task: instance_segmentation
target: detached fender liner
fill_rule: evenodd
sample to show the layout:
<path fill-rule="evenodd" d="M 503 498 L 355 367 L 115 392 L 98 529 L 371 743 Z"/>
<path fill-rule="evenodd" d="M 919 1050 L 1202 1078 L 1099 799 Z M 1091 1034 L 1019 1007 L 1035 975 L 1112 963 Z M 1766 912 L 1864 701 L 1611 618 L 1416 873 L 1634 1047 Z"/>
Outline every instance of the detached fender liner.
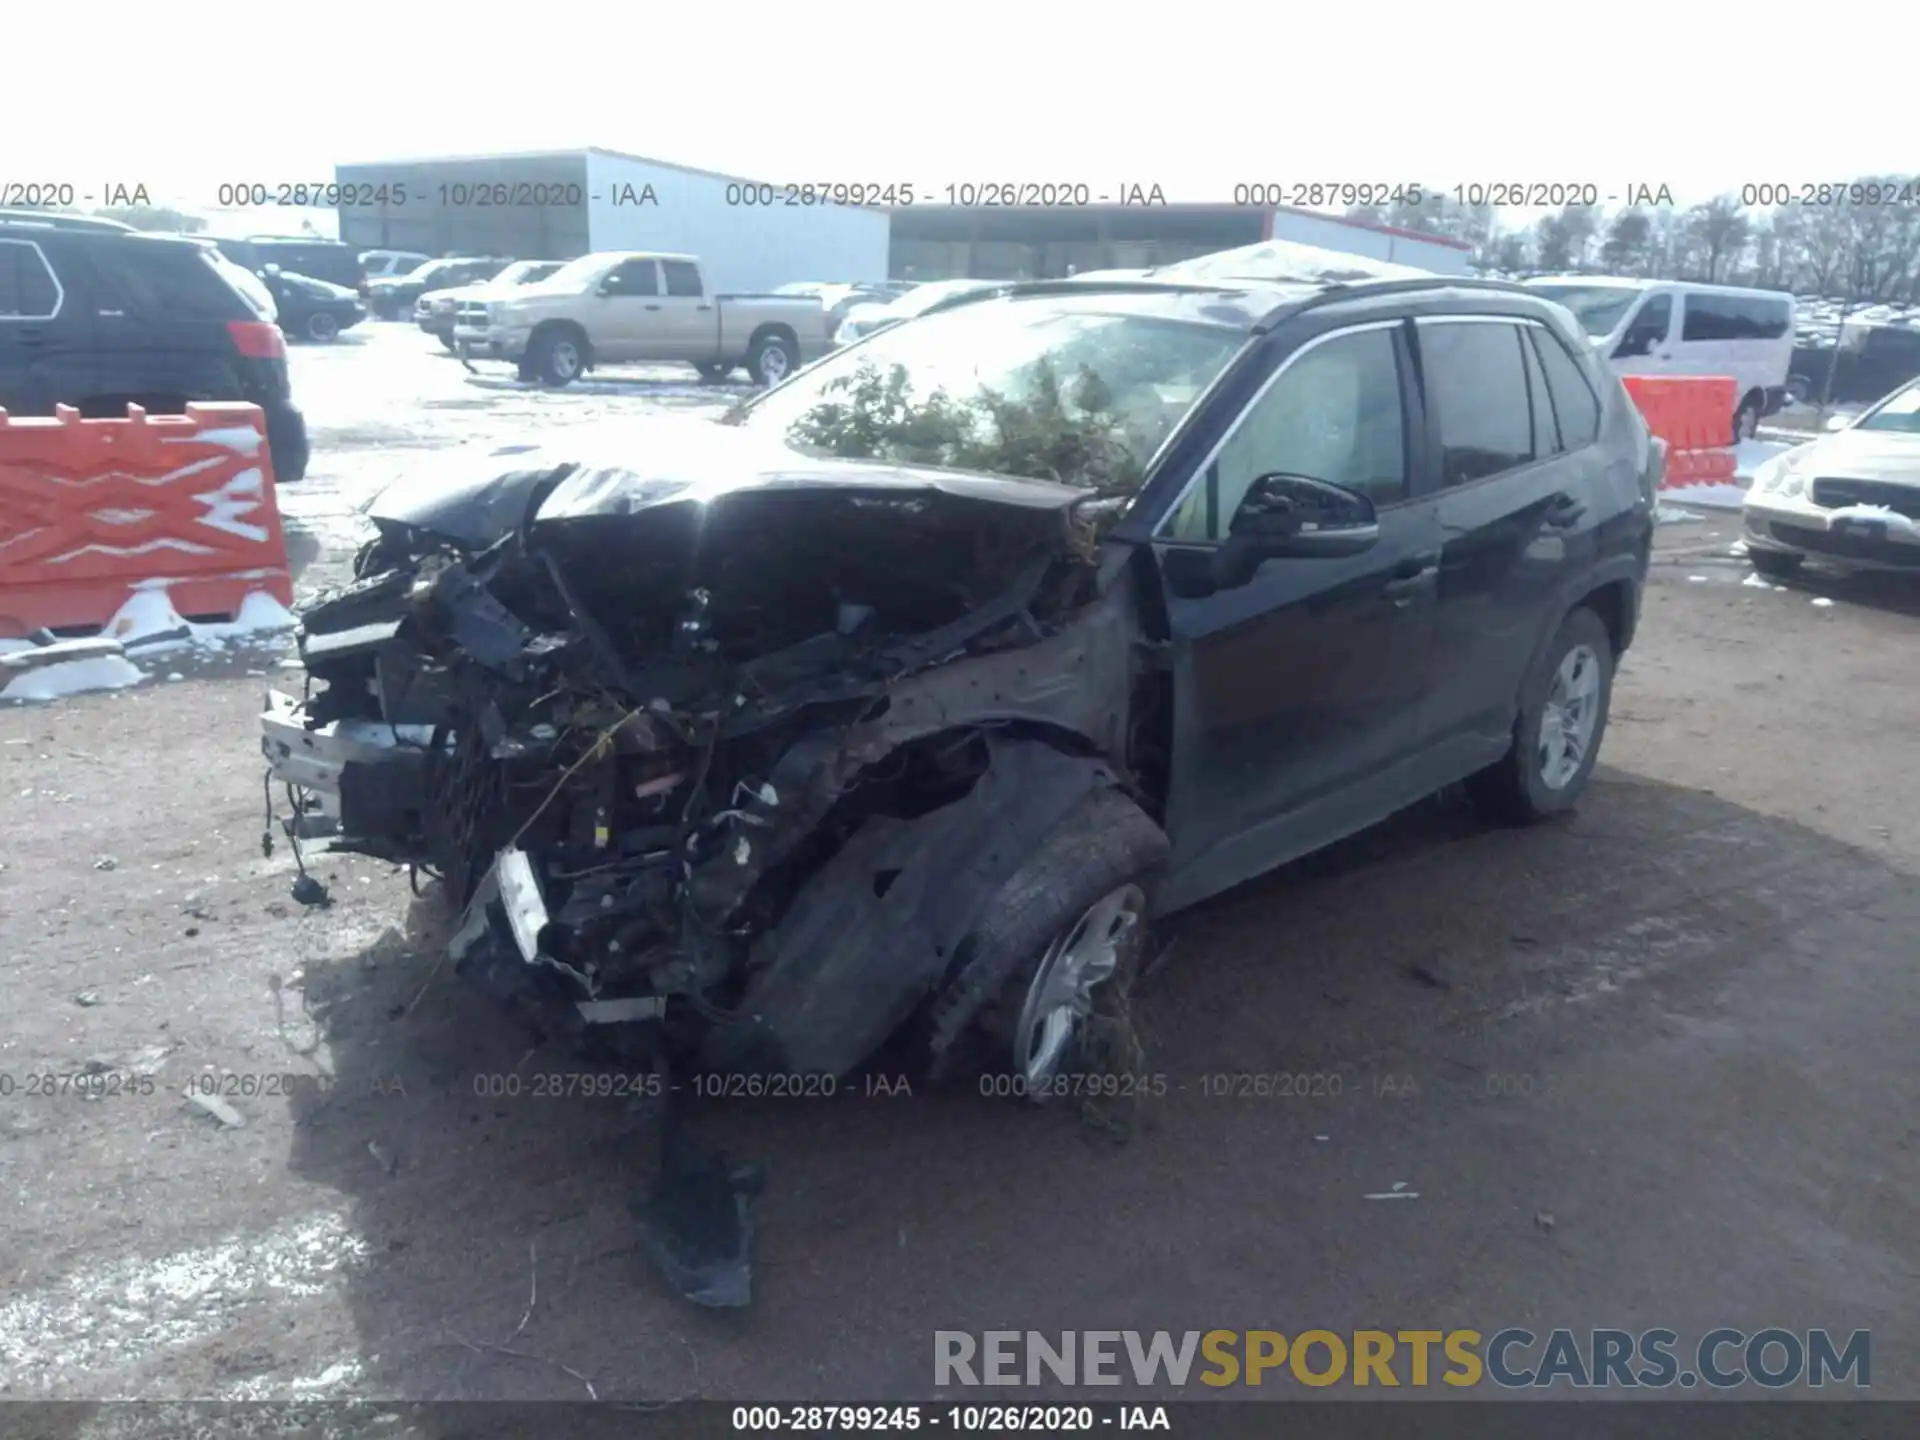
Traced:
<path fill-rule="evenodd" d="M 1039 741 L 988 735 L 990 766 L 964 798 L 910 821 L 876 815 L 800 890 L 772 938 L 772 957 L 749 988 L 735 1017 L 708 1035 L 700 1062 L 712 1071 L 844 1075 L 872 1054 L 944 980 L 964 939 L 982 923 L 997 893 L 1027 862 L 1057 824 L 1093 790 L 1116 782 L 1104 762 L 1070 755 Z"/>

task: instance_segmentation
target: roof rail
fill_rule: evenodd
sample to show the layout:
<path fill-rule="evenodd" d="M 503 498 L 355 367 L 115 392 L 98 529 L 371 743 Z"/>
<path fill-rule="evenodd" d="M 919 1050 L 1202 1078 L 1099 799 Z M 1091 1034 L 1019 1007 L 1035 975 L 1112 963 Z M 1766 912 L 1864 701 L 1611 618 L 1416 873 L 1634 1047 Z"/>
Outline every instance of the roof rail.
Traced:
<path fill-rule="evenodd" d="M 0 224 L 37 226 L 46 228 L 101 233 L 133 233 L 136 228 L 121 221 L 104 218 L 83 216 L 62 212 L 31 209 L 0 209 Z"/>

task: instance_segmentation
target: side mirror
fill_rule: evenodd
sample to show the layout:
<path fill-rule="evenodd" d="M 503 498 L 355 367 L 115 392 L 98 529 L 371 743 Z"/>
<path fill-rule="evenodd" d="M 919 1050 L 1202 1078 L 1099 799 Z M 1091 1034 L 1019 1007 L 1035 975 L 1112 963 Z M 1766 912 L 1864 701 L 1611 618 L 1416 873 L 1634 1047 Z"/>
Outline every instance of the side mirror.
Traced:
<path fill-rule="evenodd" d="M 1217 588 L 1230 588 L 1246 583 L 1266 560 L 1280 558 L 1335 560 L 1362 554 L 1379 542 L 1379 528 L 1375 507 L 1369 498 L 1354 490 L 1308 476 L 1277 472 L 1258 476 L 1232 519 L 1228 539 L 1214 552 L 1210 575 Z"/>

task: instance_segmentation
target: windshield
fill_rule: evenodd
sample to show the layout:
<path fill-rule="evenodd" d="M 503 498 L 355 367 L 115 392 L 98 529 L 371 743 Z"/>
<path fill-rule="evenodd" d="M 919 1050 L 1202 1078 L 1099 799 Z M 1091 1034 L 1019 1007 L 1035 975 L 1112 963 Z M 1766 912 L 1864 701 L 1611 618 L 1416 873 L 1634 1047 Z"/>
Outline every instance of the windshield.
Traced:
<path fill-rule="evenodd" d="M 494 282 L 503 287 L 528 284 L 547 277 L 560 267 L 560 262 L 543 262 L 521 261 L 507 266 L 494 277 Z"/>
<path fill-rule="evenodd" d="M 1571 311 L 1589 336 L 1609 335 L 1643 292 L 1633 288 L 1568 285 L 1532 285 L 1528 287 Z"/>
<path fill-rule="evenodd" d="M 1064 480 L 1114 493 L 1133 489 L 1154 452 L 1246 339 L 1242 328 L 1147 313 L 1117 297 L 1044 297 L 989 300 L 888 329 L 803 373 L 735 415 L 733 423 L 783 434 L 790 443 L 816 453 Z"/>
<path fill-rule="evenodd" d="M 1857 429 L 1872 431 L 1920 434 L 1920 385 L 1914 385 L 1898 392 L 1855 424 Z"/>

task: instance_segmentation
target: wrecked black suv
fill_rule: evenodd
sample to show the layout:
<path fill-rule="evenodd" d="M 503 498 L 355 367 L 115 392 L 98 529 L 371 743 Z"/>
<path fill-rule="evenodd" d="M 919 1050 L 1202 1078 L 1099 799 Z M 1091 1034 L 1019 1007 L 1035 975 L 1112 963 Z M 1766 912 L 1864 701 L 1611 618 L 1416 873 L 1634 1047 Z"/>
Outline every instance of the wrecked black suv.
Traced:
<path fill-rule="evenodd" d="M 1149 917 L 1186 907 L 1462 780 L 1493 814 L 1523 821 L 1573 806 L 1596 763 L 1616 661 L 1634 634 L 1664 453 L 1562 310 L 1515 286 L 1438 279 L 1340 283 L 1293 279 L 1026 283 L 960 299 L 838 351 L 720 421 L 628 421 L 457 489 L 400 485 L 380 498 L 356 583 L 311 605 L 300 633 L 311 698 L 274 697 L 262 723 L 271 774 L 338 825 L 333 845 L 431 871 L 463 915 L 449 951 L 458 968 L 557 1025 L 674 1067 L 835 1077 L 898 1045 L 937 1070 L 963 1056 L 1039 1091 L 1075 1059 L 1075 1038 L 1109 986 L 1123 986 Z"/>

